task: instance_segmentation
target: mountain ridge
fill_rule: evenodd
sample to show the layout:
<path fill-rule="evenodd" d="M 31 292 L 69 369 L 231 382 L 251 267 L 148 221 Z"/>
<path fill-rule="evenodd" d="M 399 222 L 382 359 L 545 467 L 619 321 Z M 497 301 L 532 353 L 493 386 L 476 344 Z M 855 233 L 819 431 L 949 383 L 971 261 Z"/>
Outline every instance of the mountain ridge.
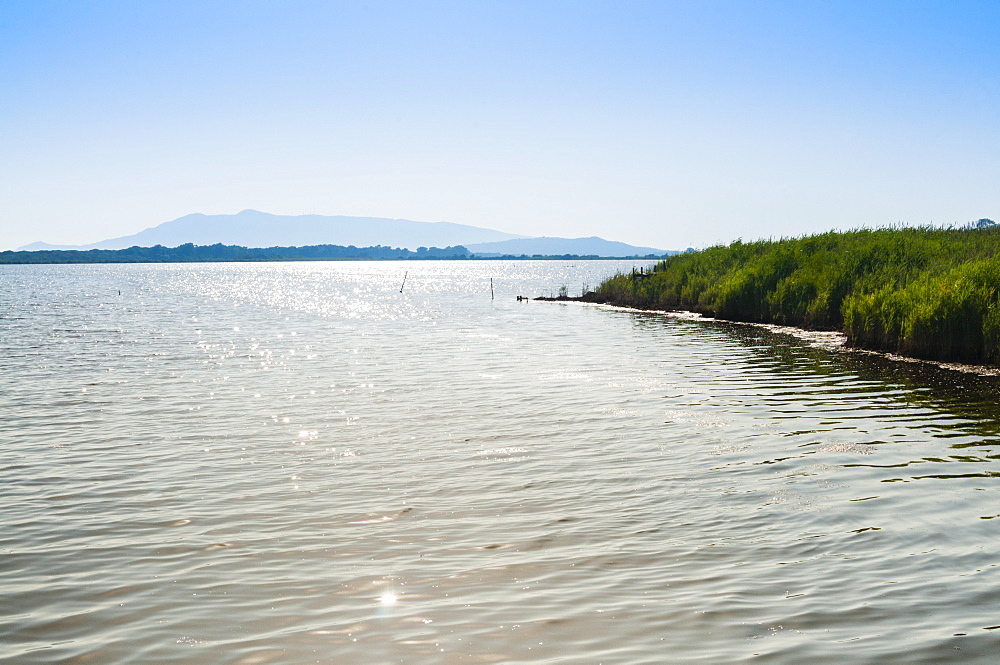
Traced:
<path fill-rule="evenodd" d="M 174 247 L 189 243 L 200 245 L 226 244 L 252 247 L 331 245 L 363 247 L 388 246 L 416 250 L 422 247 L 440 247 L 465 246 L 473 253 L 489 255 L 560 255 L 567 254 L 613 256 L 665 254 L 664 250 L 634 246 L 595 237 L 570 239 L 545 237 L 537 238 L 451 222 L 428 222 L 388 218 L 316 215 L 279 215 L 248 209 L 235 214 L 212 215 L 192 213 L 133 234 L 82 245 L 62 245 L 37 242 L 20 247 L 18 251 L 116 249 L 157 246 Z"/>

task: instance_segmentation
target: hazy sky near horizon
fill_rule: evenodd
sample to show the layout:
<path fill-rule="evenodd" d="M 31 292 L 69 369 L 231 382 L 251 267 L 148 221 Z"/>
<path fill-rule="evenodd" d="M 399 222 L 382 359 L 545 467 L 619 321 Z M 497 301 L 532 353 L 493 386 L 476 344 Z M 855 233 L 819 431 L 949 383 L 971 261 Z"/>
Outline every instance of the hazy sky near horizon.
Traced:
<path fill-rule="evenodd" d="M 192 212 L 219 214 L 250 208 L 278 214 L 360 215 L 464 223 L 528 235 L 591 236 L 668 249 L 862 226 L 963 223 L 982 217 L 1000 218 L 1000 2 L 843 1 L 479 2 L 301 1 L 0 1 L 0 250 L 37 242 L 80 244 L 133 233 Z"/>

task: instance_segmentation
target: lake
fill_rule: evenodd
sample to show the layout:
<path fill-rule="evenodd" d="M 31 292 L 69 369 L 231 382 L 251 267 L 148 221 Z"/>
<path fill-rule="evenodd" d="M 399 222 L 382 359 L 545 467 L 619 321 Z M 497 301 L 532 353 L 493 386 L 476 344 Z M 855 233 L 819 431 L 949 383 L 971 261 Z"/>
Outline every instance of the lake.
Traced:
<path fill-rule="evenodd" d="M 995 663 L 1000 655 L 1000 379 L 849 351 L 765 328 L 572 303 L 518 302 L 516 295 L 578 294 L 612 273 L 646 263 L 603 261 L 413 261 L 0 267 L 0 662 L 101 664 L 510 663 L 810 663 Z"/>

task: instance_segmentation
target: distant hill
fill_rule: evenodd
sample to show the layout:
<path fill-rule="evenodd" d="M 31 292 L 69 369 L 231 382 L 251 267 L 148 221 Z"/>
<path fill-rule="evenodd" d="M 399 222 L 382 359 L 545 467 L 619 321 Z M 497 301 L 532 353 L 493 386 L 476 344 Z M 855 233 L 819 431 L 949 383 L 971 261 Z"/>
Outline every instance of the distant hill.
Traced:
<path fill-rule="evenodd" d="M 521 255 L 640 256 L 669 254 L 665 250 L 635 246 L 594 237 L 573 239 L 549 237 L 533 238 L 480 227 L 444 222 L 425 222 L 400 219 L 313 215 L 277 215 L 251 210 L 245 210 L 235 215 L 217 215 L 191 214 L 130 235 L 84 245 L 60 245 L 37 242 L 17 249 L 21 251 L 70 250 L 113 250 L 160 245 L 171 248 L 186 244 L 205 246 L 219 244 L 252 248 L 330 245 L 364 247 L 382 246 L 416 250 L 422 247 L 445 247 L 464 246 L 475 254 L 483 256 Z"/>
<path fill-rule="evenodd" d="M 487 256 L 510 255 L 514 256 L 553 255 L 605 256 L 614 257 L 655 255 L 660 256 L 677 253 L 665 250 L 646 247 L 638 247 L 615 241 L 610 241 L 597 237 L 578 238 L 572 239 L 553 237 L 537 237 L 506 240 L 502 241 L 464 244 L 474 255 Z"/>
<path fill-rule="evenodd" d="M 71 246 L 34 243 L 19 250 L 88 249 L 122 249 L 134 246 L 151 247 L 157 245 L 176 247 L 183 244 L 210 245 L 218 243 L 251 247 L 333 245 L 364 247 L 380 245 L 405 248 L 414 250 L 420 247 L 445 247 L 520 238 L 524 236 L 483 228 L 446 222 L 424 222 L 399 219 L 312 215 L 291 216 L 270 214 L 253 210 L 246 210 L 234 215 L 215 215 L 193 214 L 152 227 L 133 235 L 110 239 L 86 245 Z"/>
<path fill-rule="evenodd" d="M 67 245 L 56 245 L 38 241 L 24 246 L 18 247 L 16 251 L 42 251 L 65 250 L 74 250 L 81 249 L 81 246 Z"/>

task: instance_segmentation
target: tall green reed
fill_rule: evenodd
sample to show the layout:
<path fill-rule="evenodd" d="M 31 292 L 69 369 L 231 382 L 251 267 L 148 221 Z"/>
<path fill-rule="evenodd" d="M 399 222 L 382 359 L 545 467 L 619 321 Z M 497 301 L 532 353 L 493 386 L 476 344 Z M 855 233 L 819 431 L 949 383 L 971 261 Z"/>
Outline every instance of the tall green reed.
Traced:
<path fill-rule="evenodd" d="M 1000 280 L 1000 228 L 950 229 L 924 227 L 836 232 L 779 240 L 734 243 L 670 257 L 656 265 L 651 276 L 616 275 L 599 286 L 596 293 L 602 301 L 643 308 L 691 310 L 730 320 L 783 324 L 814 329 L 844 329 L 853 346 L 889 351 L 922 358 L 994 363 L 1000 362 L 1000 308 L 997 303 Z"/>

